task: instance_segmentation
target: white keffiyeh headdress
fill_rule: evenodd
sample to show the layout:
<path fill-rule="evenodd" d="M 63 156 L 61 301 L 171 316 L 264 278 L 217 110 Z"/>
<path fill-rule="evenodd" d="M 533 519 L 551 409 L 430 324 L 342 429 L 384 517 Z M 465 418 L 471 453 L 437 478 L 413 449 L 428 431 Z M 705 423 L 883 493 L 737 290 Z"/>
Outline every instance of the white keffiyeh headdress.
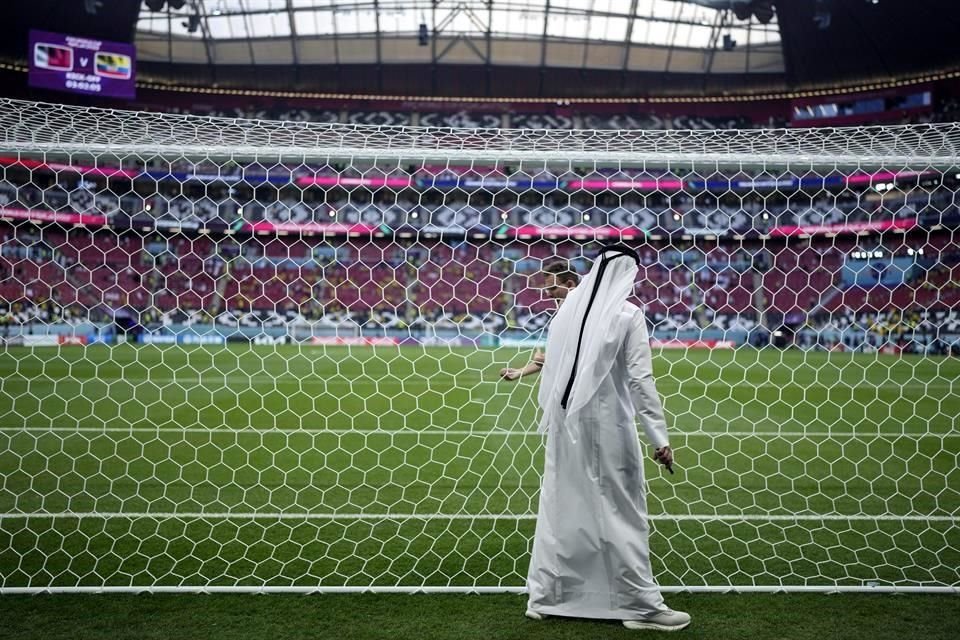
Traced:
<path fill-rule="evenodd" d="M 577 288 L 570 292 L 562 303 L 549 327 L 545 362 L 542 373 L 539 401 L 543 414 L 539 430 L 542 434 L 563 415 L 562 423 L 568 427 L 575 424 L 579 413 L 596 392 L 599 382 L 610 372 L 631 320 L 620 312 L 632 292 L 639 267 L 639 257 L 635 251 L 623 245 L 613 245 L 603 249 L 588 274 Z"/>

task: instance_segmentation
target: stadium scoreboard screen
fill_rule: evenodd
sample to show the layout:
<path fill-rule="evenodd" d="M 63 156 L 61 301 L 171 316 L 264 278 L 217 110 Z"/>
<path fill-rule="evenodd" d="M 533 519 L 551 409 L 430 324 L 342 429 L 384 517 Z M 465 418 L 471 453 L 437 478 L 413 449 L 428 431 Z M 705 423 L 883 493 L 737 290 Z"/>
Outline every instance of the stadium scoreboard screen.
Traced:
<path fill-rule="evenodd" d="M 135 95 L 135 49 L 133 45 L 31 29 L 29 40 L 29 84 L 33 87 L 83 94 L 132 99 Z"/>

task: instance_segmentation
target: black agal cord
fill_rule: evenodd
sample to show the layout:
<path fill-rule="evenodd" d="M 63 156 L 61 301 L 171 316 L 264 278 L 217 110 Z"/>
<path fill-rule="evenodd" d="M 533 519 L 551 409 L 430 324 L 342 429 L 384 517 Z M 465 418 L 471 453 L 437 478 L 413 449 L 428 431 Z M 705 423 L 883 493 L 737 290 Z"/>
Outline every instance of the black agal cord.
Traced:
<path fill-rule="evenodd" d="M 632 257 L 639 267 L 639 255 L 632 249 L 622 244 L 615 244 L 603 249 L 601 253 L 602 257 L 595 282 L 583 318 L 579 334 L 574 363 L 561 402 L 561 408 L 566 409 L 576 374 L 586 323 L 598 292 L 601 281 L 608 265 L 612 260 L 623 257 Z"/>

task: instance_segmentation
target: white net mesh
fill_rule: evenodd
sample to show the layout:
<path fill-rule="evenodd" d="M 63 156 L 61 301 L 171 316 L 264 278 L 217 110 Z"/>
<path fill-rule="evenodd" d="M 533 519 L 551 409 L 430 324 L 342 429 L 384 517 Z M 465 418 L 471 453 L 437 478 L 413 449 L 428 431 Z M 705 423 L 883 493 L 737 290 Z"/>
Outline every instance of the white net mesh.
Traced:
<path fill-rule="evenodd" d="M 634 301 L 645 307 L 655 345 L 654 371 L 677 453 L 679 475 L 666 478 L 648 464 L 654 570 L 667 589 L 960 589 L 960 362 L 960 247 L 957 242 L 960 127 L 953 125 L 762 131 L 522 131 L 350 126 L 163 115 L 0 100 L 0 337 L 0 591 L 56 589 L 520 589 L 524 584 L 543 460 L 531 379 L 500 381 L 500 368 L 528 363 L 556 304 L 543 297 L 543 266 L 558 262 L 583 272 L 604 238 L 636 245 L 643 261 Z"/>

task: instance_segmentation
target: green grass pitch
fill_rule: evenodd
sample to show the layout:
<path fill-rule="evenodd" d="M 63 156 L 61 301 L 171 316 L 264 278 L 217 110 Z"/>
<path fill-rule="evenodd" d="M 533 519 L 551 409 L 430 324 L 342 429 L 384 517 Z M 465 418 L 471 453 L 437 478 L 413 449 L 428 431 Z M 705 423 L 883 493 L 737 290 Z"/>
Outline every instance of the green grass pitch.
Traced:
<path fill-rule="evenodd" d="M 529 351 L 481 349 L 259 346 L 199 347 L 121 345 L 45 349 L 7 348 L 0 357 L 0 587 L 37 586 L 523 586 L 542 462 L 542 440 L 536 433 L 535 382 L 498 382 L 500 366 L 523 363 Z M 654 357 L 658 388 L 664 400 L 679 465 L 674 477 L 647 463 L 655 571 L 663 586 L 736 585 L 960 585 L 960 362 L 953 359 L 744 350 L 732 351 L 658 351 Z M 16 597 L 5 597 L 0 606 L 21 609 Z"/>

